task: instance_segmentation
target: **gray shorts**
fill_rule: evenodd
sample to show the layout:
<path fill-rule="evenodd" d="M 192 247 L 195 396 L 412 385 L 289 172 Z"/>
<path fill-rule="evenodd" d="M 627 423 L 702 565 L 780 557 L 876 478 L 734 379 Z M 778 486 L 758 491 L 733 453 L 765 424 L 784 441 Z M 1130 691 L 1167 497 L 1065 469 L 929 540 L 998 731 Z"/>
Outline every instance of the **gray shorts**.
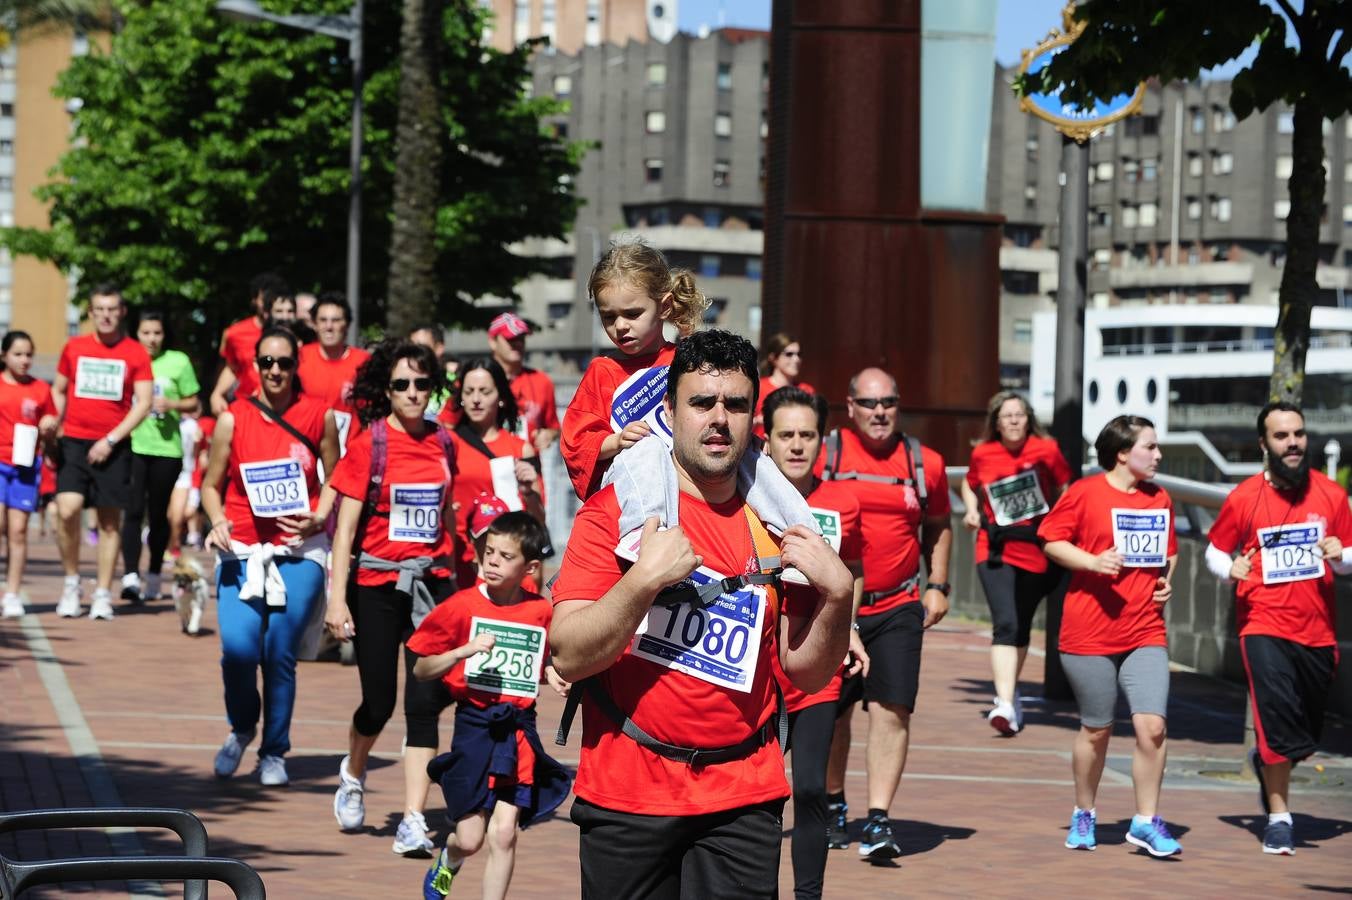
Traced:
<path fill-rule="evenodd" d="M 1131 714 L 1152 714 L 1167 718 L 1167 703 L 1169 687 L 1168 649 L 1160 646 L 1147 646 L 1111 656 L 1095 656 L 1060 653 L 1061 664 L 1078 702 L 1082 726 L 1093 728 L 1112 726 L 1119 685 L 1126 697 Z"/>

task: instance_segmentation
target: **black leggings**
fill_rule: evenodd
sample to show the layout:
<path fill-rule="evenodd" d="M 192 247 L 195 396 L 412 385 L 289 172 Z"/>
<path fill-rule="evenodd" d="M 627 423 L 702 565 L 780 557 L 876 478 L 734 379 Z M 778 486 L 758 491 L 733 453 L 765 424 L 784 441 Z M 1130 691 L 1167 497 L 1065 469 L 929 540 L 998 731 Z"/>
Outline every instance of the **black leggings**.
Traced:
<path fill-rule="evenodd" d="M 147 571 L 153 574 L 160 572 L 170 533 L 167 511 L 172 491 L 182 467 L 182 456 L 170 457 L 146 455 L 133 452 L 131 460 L 130 501 L 123 517 L 121 545 L 125 573 L 138 573 L 142 547 L 141 531 L 143 519 L 148 519 L 148 541 L 149 555 Z"/>
<path fill-rule="evenodd" d="M 827 842 L 828 807 L 826 791 L 827 766 L 836 718 L 836 703 L 828 700 L 791 713 L 789 717 L 790 728 L 789 747 L 792 753 L 792 783 L 794 824 L 791 842 L 791 854 L 794 876 L 794 895 L 797 900 L 817 900 L 821 898 L 828 851 Z"/>
<path fill-rule="evenodd" d="M 356 630 L 355 649 L 363 700 L 353 715 L 353 726 L 360 735 L 371 736 L 379 734 L 392 715 L 397 697 L 397 667 L 400 646 L 412 632 L 411 598 L 398 592 L 392 583 L 376 587 L 357 586 L 351 612 Z M 418 681 L 411 672 L 418 656 L 404 648 L 405 676 L 404 709 L 406 724 L 407 746 L 436 749 L 439 745 L 438 722 L 440 713 L 453 702 L 442 680 Z M 426 583 L 438 604 L 454 592 L 452 580 L 431 578 Z"/>
<path fill-rule="evenodd" d="M 1027 647 L 1031 639 L 1032 621 L 1043 598 L 1054 590 L 1065 572 L 1051 563 L 1046 573 L 1033 573 L 1008 563 L 996 563 L 983 562 L 977 564 L 977 573 L 985 593 L 992 618 L 992 645 Z"/>

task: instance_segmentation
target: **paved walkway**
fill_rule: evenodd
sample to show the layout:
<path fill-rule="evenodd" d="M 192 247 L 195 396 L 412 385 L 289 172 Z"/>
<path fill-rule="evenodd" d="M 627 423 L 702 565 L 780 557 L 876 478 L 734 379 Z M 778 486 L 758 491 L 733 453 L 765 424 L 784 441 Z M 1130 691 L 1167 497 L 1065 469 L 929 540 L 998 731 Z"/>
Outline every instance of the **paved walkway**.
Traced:
<path fill-rule="evenodd" d="M 911 758 L 892 813 L 905 856 L 883 868 L 861 862 L 855 848 L 830 853 L 827 897 L 918 894 L 1032 896 L 1090 891 L 1099 895 L 1274 896 L 1305 890 L 1349 893 L 1352 881 L 1352 728 L 1332 720 L 1321 767 L 1302 766 L 1295 794 L 1298 853 L 1290 859 L 1262 855 L 1256 835 L 1257 791 L 1238 776 L 1242 756 L 1243 696 L 1233 685 L 1176 672 L 1171 700 L 1171 754 L 1161 810 L 1186 848 L 1181 859 L 1158 861 L 1141 856 L 1122 840 L 1131 813 L 1130 740 L 1124 729 L 1115 738 L 1099 801 L 1101 845 L 1097 853 L 1073 853 L 1060 847 L 1072 804 L 1068 752 L 1076 721 L 1071 704 L 1030 701 L 1027 732 L 1012 740 L 997 738 L 981 718 L 990 699 L 986 635 L 978 624 L 954 622 L 928 635 Z M 357 693 L 356 671 L 330 662 L 301 664 L 288 789 L 265 789 L 247 774 L 222 783 L 211 776 L 211 758 L 225 734 L 213 604 L 198 638 L 182 635 L 170 602 L 120 609 L 115 622 L 56 619 L 53 610 L 59 583 L 53 546 L 39 542 L 29 572 L 30 615 L 0 622 L 0 809 L 92 804 L 185 806 L 204 819 L 215 853 L 243 858 L 260 870 L 272 897 L 417 897 L 425 862 L 396 858 L 389 849 L 403 800 L 398 759 L 403 725 L 397 718 L 382 736 L 368 784 L 368 827 L 358 835 L 339 834 L 331 814 L 332 791 Z M 555 899 L 577 895 L 576 833 L 565 813 L 522 835 L 512 896 Z M 172 852 L 172 842 L 158 833 L 71 833 L 0 839 L 0 854 L 26 857 L 135 851 Z M 862 729 L 851 754 L 848 796 L 858 813 L 864 804 Z M 128 896 L 125 886 L 74 886 L 29 896 Z M 478 896 L 481 864 L 473 860 L 457 884 L 456 896 Z M 541 702 L 541 733 L 552 733 L 562 704 L 550 695 Z M 1040 691 L 1041 657 L 1029 659 L 1025 694 Z M 786 840 L 780 874 L 784 897 L 793 895 Z M 575 764 L 577 736 L 558 758 Z M 439 797 L 428 820 L 441 819 Z"/>

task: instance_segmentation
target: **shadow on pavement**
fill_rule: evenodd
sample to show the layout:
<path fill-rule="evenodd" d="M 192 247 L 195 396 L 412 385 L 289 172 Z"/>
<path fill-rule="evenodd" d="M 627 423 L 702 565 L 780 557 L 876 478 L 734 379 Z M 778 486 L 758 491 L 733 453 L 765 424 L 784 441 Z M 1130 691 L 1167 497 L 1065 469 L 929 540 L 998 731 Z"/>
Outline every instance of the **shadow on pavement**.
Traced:
<path fill-rule="evenodd" d="M 1318 849 L 1318 842 L 1329 841 L 1352 832 L 1352 822 L 1307 815 L 1300 813 L 1292 813 L 1295 849 L 1305 848 Z M 1249 832 L 1257 841 L 1261 841 L 1266 819 L 1262 814 L 1218 815 L 1218 820 L 1224 823 Z"/>

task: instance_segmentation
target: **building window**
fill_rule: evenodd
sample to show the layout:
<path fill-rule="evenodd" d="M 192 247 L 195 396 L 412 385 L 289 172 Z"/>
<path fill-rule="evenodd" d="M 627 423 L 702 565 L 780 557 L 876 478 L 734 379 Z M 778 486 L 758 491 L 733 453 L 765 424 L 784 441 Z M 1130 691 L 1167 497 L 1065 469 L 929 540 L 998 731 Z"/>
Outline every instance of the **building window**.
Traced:
<path fill-rule="evenodd" d="M 657 134 L 664 133 L 666 124 L 664 111 L 650 111 L 646 113 L 645 122 L 645 128 L 647 133 L 652 134 Z"/>
<path fill-rule="evenodd" d="M 1216 152 L 1211 154 L 1211 167 L 1212 173 L 1217 175 L 1230 174 L 1233 170 L 1233 154 L 1229 152 Z"/>
<path fill-rule="evenodd" d="M 547 313 L 551 324 L 559 323 L 569 317 L 572 309 L 572 302 L 564 301 L 566 302 L 552 302 L 548 304 Z"/>
<path fill-rule="evenodd" d="M 1210 210 L 1211 218 L 1217 221 L 1226 222 L 1230 221 L 1231 215 L 1231 199 L 1227 197 L 1219 197 L 1213 196 L 1210 201 Z"/>
<path fill-rule="evenodd" d="M 1213 106 L 1212 110 L 1213 130 L 1217 132 L 1227 132 L 1233 130 L 1235 123 L 1235 118 L 1233 113 L 1228 108 L 1220 106 Z"/>
<path fill-rule="evenodd" d="M 762 279 L 762 260 L 758 257 L 750 257 L 746 260 L 745 271 L 745 276 L 748 280 L 759 281 Z"/>
<path fill-rule="evenodd" d="M 1105 161 L 1097 164 L 1095 168 L 1095 176 L 1098 181 L 1106 182 L 1112 180 L 1113 176 L 1114 166 L 1111 161 Z"/>
<path fill-rule="evenodd" d="M 529 0 L 516 0 L 514 5 L 513 24 L 513 32 L 515 44 L 522 44 L 530 38 L 530 5 Z"/>
<path fill-rule="evenodd" d="M 1106 270 L 1111 267 L 1112 257 L 1112 250 L 1107 248 L 1101 248 L 1094 251 L 1093 258 L 1093 267 L 1097 270 Z"/>
<path fill-rule="evenodd" d="M 709 305 L 704 312 L 703 317 L 704 324 L 709 325 L 715 325 L 719 324 L 728 305 L 728 300 L 725 298 L 709 298 Z"/>
<path fill-rule="evenodd" d="M 13 189 L 13 178 L 10 176 L 0 176 L 0 191 L 7 192 L 11 192 Z"/>
<path fill-rule="evenodd" d="M 1124 228 L 1135 228 L 1138 224 L 1139 215 L 1137 206 L 1129 204 L 1122 204 L 1121 223 Z"/>
<path fill-rule="evenodd" d="M 1280 155 L 1276 157 L 1276 177 L 1280 179 L 1288 179 L 1292 172 L 1292 157 L 1289 155 Z"/>
<path fill-rule="evenodd" d="M 713 183 L 714 187 L 730 187 L 730 162 L 726 160 L 715 160 L 713 167 Z"/>
<path fill-rule="evenodd" d="M 717 68 L 716 81 L 716 86 L 718 90 L 732 90 L 732 66 L 728 63 L 719 63 Z"/>
<path fill-rule="evenodd" d="M 767 111 L 763 109 L 761 112 L 759 137 L 763 140 L 768 139 L 768 115 Z"/>
<path fill-rule="evenodd" d="M 14 145 L 12 140 L 0 140 L 0 156 L 8 156 L 13 155 L 14 149 Z"/>
<path fill-rule="evenodd" d="M 705 227 L 710 228 L 721 228 L 723 221 L 723 217 L 720 208 L 710 206 L 703 209 L 702 219 Z"/>
<path fill-rule="evenodd" d="M 552 126 L 555 138 L 559 140 L 567 140 L 569 135 L 569 127 L 567 122 L 555 122 Z"/>
<path fill-rule="evenodd" d="M 663 173 L 663 161 L 660 159 L 647 159 L 644 164 L 645 168 L 645 179 L 647 183 L 656 183 L 661 181 Z"/>
<path fill-rule="evenodd" d="M 572 83 L 571 76 L 567 75 L 556 75 L 553 80 L 553 92 L 556 97 L 561 98 L 567 98 L 571 93 Z"/>
<path fill-rule="evenodd" d="M 1286 220 L 1290 211 L 1290 202 L 1287 198 L 1286 200 L 1278 200 L 1274 202 L 1274 217 L 1281 222 Z"/>
<path fill-rule="evenodd" d="M 1204 167 L 1203 161 L 1200 153 L 1194 152 L 1189 152 L 1188 157 L 1188 174 L 1192 177 L 1199 177 L 1203 175 Z"/>
<path fill-rule="evenodd" d="M 1345 227 L 1352 227 L 1352 204 L 1346 204 L 1343 208 L 1343 223 Z"/>
<path fill-rule="evenodd" d="M 1189 110 L 1191 122 L 1191 129 L 1193 134 L 1202 134 L 1205 130 L 1205 115 L 1201 106 L 1191 106 Z"/>
<path fill-rule="evenodd" d="M 13 117 L 14 113 L 14 107 L 12 103 L 0 103 L 0 117 Z"/>
<path fill-rule="evenodd" d="M 719 276 L 721 267 L 721 257 L 717 254 L 703 254 L 700 258 L 700 264 L 699 269 L 701 277 L 715 277 Z"/>
<path fill-rule="evenodd" d="M 1194 196 L 1189 196 L 1186 201 L 1186 215 L 1189 220 L 1199 220 L 1201 217 L 1201 202 L 1199 198 Z"/>
<path fill-rule="evenodd" d="M 1112 224 L 1112 219 L 1111 208 L 1107 206 L 1096 207 L 1091 210 L 1091 221 L 1094 226 L 1101 227 L 1110 227 Z M 1023 243 L 1018 246 L 1028 246 Z"/>
<path fill-rule="evenodd" d="M 1277 125 L 1278 134 L 1292 134 L 1294 125 L 1293 118 L 1293 113 L 1289 111 L 1285 111 L 1278 114 Z"/>
<path fill-rule="evenodd" d="M 1026 157 L 1028 162 L 1036 162 L 1038 157 L 1038 148 L 1039 144 L 1037 136 L 1031 136 L 1026 141 Z"/>
<path fill-rule="evenodd" d="M 665 63 L 661 62 L 648 63 L 647 70 L 647 85 L 655 87 L 660 87 L 665 85 L 667 80 L 667 67 Z"/>
<path fill-rule="evenodd" d="M 1139 164 L 1137 160 L 1128 158 L 1123 158 L 1121 164 L 1124 181 L 1129 182 L 1136 182 L 1139 178 Z"/>
<path fill-rule="evenodd" d="M 1155 115 L 1145 115 L 1141 116 L 1133 116 L 1125 121 L 1125 133 L 1127 137 L 1134 137 L 1157 136 L 1159 132 L 1159 117 Z"/>
<path fill-rule="evenodd" d="M 726 113 L 716 113 L 714 121 L 714 134 L 718 137 L 730 137 L 732 133 L 732 119 L 730 114 Z"/>
<path fill-rule="evenodd" d="M 1016 319 L 1013 321 L 1012 336 L 1013 342 L 1017 344 L 1027 344 L 1031 343 L 1032 337 L 1032 323 L 1031 319 Z"/>
<path fill-rule="evenodd" d="M 1036 184 L 1027 184 L 1024 193 L 1025 204 L 1028 206 L 1032 206 L 1036 204 L 1037 196 L 1037 188 Z"/>
<path fill-rule="evenodd" d="M 1151 227 L 1156 226 L 1158 210 L 1157 204 L 1153 202 L 1145 202 L 1140 205 L 1139 210 L 1139 225 L 1142 227 Z"/>
<path fill-rule="evenodd" d="M 1352 161 L 1348 161 L 1350 162 L 1345 163 L 1345 176 L 1344 180 L 1347 182 L 1352 183 Z"/>
<path fill-rule="evenodd" d="M 1146 159 L 1141 162 L 1141 180 L 1147 182 L 1151 182 L 1156 180 L 1158 172 L 1158 160 L 1153 158 Z"/>

